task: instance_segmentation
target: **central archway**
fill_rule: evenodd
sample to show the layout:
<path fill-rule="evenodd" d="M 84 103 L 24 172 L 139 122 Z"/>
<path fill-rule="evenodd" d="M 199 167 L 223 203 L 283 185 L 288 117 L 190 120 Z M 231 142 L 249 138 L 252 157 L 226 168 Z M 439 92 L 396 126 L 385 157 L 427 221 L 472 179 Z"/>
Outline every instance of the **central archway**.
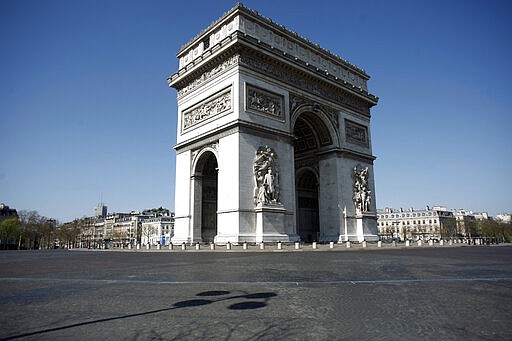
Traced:
<path fill-rule="evenodd" d="M 298 175 L 296 187 L 297 197 L 297 233 L 303 242 L 310 242 L 317 241 L 320 230 L 319 219 L 318 185 L 317 177 L 313 171 L 306 169 Z"/>
<path fill-rule="evenodd" d="M 320 176 L 319 155 L 333 146 L 333 136 L 328 127 L 329 122 L 325 118 L 319 110 L 315 111 L 313 107 L 313 111 L 306 110 L 295 116 L 293 128 L 294 142 L 294 152 L 296 199 L 296 231 L 302 241 L 307 242 L 320 241 L 325 232 L 321 225 L 322 221 L 320 214 Z"/>

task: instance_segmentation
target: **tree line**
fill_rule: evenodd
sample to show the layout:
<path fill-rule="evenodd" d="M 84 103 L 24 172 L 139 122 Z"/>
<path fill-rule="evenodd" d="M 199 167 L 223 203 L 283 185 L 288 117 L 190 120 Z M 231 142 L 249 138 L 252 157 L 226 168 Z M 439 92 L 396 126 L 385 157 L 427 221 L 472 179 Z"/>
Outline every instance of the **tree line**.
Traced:
<path fill-rule="evenodd" d="M 0 249 L 50 249 L 65 245 L 70 246 L 80 234 L 80 228 L 78 222 L 63 224 L 61 226 L 57 220 L 40 215 L 37 211 L 31 210 L 23 210 L 18 213 L 18 216 L 3 220 L 0 224 Z"/>

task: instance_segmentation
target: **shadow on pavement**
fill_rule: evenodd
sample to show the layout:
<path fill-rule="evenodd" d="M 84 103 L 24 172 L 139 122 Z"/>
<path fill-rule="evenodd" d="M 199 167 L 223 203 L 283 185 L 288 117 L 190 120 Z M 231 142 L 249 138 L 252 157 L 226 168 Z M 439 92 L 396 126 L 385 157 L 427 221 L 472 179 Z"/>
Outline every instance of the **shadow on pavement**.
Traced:
<path fill-rule="evenodd" d="M 236 310 L 243 310 L 258 309 L 267 306 L 267 301 L 271 298 L 277 296 L 277 294 L 272 292 L 252 293 L 254 294 L 245 293 L 241 295 L 233 295 L 228 291 L 219 290 L 217 291 L 207 291 L 196 294 L 196 296 L 203 297 L 212 297 L 212 299 L 194 299 L 182 301 L 174 303 L 171 307 L 143 312 L 124 315 L 82 322 L 59 327 L 52 328 L 1 338 L 0 341 L 17 339 L 37 335 L 78 327 L 117 320 L 148 315 L 182 308 L 197 307 L 230 300 L 242 300 L 247 299 L 251 301 L 244 301 L 235 303 L 227 306 L 227 309 Z M 252 301 L 259 299 L 263 301 Z"/>

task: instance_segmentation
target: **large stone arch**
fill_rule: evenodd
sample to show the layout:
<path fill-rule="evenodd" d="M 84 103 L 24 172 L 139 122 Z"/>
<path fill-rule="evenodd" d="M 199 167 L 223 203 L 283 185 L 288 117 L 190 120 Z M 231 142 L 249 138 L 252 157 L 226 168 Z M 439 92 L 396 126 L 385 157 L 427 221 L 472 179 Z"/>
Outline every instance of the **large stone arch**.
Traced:
<path fill-rule="evenodd" d="M 338 147 L 340 146 L 340 139 L 338 131 L 336 113 L 331 112 L 329 116 L 326 110 L 319 105 L 314 103 L 307 103 L 293 106 L 290 120 L 291 128 L 291 132 L 293 133 L 296 126 L 297 122 L 306 119 L 314 126 L 317 140 L 321 143 L 319 147 L 325 147 L 329 146 Z"/>
<path fill-rule="evenodd" d="M 375 208 L 373 204 L 356 211 L 352 169 L 368 169 L 367 192 L 374 196 L 370 130 L 370 109 L 379 99 L 367 91 L 368 76 L 363 70 L 280 26 L 241 5 L 237 5 L 178 51 L 179 69 L 167 79 L 178 95 L 176 156 L 175 232 L 172 243 L 193 242 L 205 239 L 203 231 L 203 182 L 217 165 L 217 217 L 218 232 L 213 241 L 219 243 L 294 241 L 300 237 L 296 234 L 297 199 L 296 184 L 318 201 L 318 241 L 336 240 L 342 234 L 346 240 L 376 240 Z M 271 149 L 270 156 L 262 161 L 257 158 L 260 148 Z M 265 164 L 279 158 L 278 169 Z"/>

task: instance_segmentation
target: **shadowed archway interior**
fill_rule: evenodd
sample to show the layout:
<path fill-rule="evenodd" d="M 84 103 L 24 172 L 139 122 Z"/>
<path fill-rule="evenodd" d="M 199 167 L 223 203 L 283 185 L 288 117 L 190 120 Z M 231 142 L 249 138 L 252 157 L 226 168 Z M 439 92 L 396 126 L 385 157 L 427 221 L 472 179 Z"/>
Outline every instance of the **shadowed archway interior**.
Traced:
<path fill-rule="evenodd" d="M 196 174 L 199 174 L 201 179 L 201 240 L 207 242 L 213 242 L 214 238 L 217 233 L 217 224 L 218 180 L 218 165 L 215 155 L 211 152 L 207 152 L 202 156 L 200 161 L 197 166 L 197 170 Z"/>
<path fill-rule="evenodd" d="M 296 220 L 297 233 L 303 242 L 310 242 L 319 240 L 320 229 L 319 214 L 319 198 L 318 193 L 319 185 L 319 180 L 313 169 L 318 169 L 318 149 L 332 144 L 332 139 L 328 129 L 322 120 L 314 113 L 305 112 L 298 117 L 295 123 L 293 131 L 294 137 L 294 152 L 296 188 L 297 212 L 297 222 Z"/>

